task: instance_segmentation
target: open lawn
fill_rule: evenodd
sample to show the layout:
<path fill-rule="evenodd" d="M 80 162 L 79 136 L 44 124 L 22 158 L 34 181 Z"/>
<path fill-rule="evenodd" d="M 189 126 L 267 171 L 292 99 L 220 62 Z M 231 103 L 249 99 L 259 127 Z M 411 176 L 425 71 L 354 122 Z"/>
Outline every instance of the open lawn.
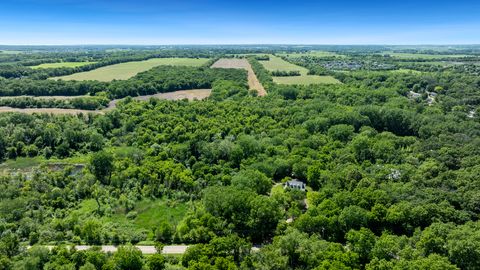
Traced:
<path fill-rule="evenodd" d="M 206 63 L 210 59 L 204 58 L 197 59 L 195 58 L 155 58 L 150 60 L 129 62 L 107 66 L 86 72 L 81 72 L 66 76 L 52 78 L 52 79 L 73 80 L 81 81 L 86 80 L 108 81 L 117 80 L 125 80 L 130 78 L 141 72 L 146 71 L 154 67 L 162 65 L 185 66 L 200 66 Z"/>
<path fill-rule="evenodd" d="M 308 69 L 299 66 L 288 62 L 276 56 L 270 55 L 270 61 L 259 61 L 267 70 L 272 71 L 299 71 L 301 75 L 299 76 L 273 77 L 273 82 L 280 84 L 297 84 L 301 85 L 320 84 L 337 84 L 341 82 L 331 76 L 308 75 Z"/>
<path fill-rule="evenodd" d="M 57 63 L 46 63 L 31 67 L 32 69 L 51 68 L 63 68 L 61 67 L 72 68 L 79 67 L 87 65 L 97 63 L 95 62 L 61 62 Z"/>

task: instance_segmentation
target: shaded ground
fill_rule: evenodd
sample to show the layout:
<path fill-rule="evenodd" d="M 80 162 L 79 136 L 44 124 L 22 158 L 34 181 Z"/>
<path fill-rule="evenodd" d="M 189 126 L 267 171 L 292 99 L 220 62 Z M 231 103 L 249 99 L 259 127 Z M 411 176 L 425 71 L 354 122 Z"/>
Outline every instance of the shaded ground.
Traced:
<path fill-rule="evenodd" d="M 267 93 L 263 86 L 259 81 L 252 68 L 249 62 L 245 59 L 230 59 L 222 58 L 224 59 L 220 59 L 211 66 L 213 68 L 229 68 L 244 69 L 248 71 L 248 80 L 249 88 L 257 91 L 258 92 L 258 96 L 263 96 L 267 95 Z"/>

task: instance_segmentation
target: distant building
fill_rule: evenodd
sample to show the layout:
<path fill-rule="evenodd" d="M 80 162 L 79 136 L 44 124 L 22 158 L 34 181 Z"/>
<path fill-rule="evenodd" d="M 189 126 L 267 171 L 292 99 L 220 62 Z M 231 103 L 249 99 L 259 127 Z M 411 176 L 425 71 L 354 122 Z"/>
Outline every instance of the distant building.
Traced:
<path fill-rule="evenodd" d="M 296 179 L 292 179 L 284 184 L 284 188 L 299 189 L 297 190 L 305 191 L 306 189 L 306 184 Z"/>

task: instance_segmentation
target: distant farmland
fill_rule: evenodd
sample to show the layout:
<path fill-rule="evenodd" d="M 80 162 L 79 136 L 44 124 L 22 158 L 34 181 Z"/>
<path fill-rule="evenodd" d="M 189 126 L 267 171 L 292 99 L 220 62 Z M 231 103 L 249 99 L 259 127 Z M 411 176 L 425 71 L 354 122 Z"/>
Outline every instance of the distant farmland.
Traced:
<path fill-rule="evenodd" d="M 107 82 L 114 80 L 125 80 L 130 78 L 141 72 L 146 71 L 154 67 L 162 65 L 187 66 L 200 66 L 206 63 L 210 59 L 204 58 L 199 59 L 193 58 L 156 58 L 143 61 L 139 61 L 122 63 L 103 67 L 86 72 L 81 72 L 66 76 L 52 78 L 52 79 L 73 80 L 81 81 L 86 80 L 94 80 Z"/>
<path fill-rule="evenodd" d="M 299 76 L 277 77 L 273 77 L 273 82 L 280 84 L 299 84 L 303 85 L 318 84 L 337 84 L 341 82 L 331 76 L 308 75 L 308 69 L 296 65 L 288 62 L 276 56 L 270 55 L 270 60 L 266 61 L 259 61 L 267 70 L 272 71 L 284 71 L 288 72 L 293 71 L 299 71 L 301 75 Z"/>
<path fill-rule="evenodd" d="M 296 57 L 308 56 L 319 57 L 339 57 L 343 58 L 345 57 L 344 55 L 340 55 L 334 52 L 322 51 L 310 51 L 306 52 L 298 52 L 290 53 L 292 52 L 277 53 L 277 55 L 286 56 L 295 58 Z"/>
<path fill-rule="evenodd" d="M 35 66 L 30 67 L 34 69 L 47 68 L 60 68 L 65 67 L 70 68 L 79 67 L 87 65 L 97 63 L 95 62 L 61 62 L 57 63 L 46 63 Z"/>

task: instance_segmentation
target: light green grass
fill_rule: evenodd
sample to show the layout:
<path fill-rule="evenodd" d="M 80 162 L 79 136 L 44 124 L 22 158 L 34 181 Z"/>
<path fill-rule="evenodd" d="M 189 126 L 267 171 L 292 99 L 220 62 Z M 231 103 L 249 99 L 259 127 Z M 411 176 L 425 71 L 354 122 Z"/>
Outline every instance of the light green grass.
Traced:
<path fill-rule="evenodd" d="M 206 63 L 210 59 L 204 58 L 197 59 L 193 58 L 155 58 L 144 61 L 139 61 L 122 63 L 103 67 L 86 72 L 77 73 L 66 76 L 52 78 L 52 79 L 73 80 L 81 81 L 86 80 L 108 81 L 117 80 L 125 80 L 130 78 L 141 72 L 146 71 L 154 67 L 162 65 L 187 66 L 200 66 Z"/>
<path fill-rule="evenodd" d="M 322 84 L 340 84 L 341 82 L 331 76 L 306 75 L 301 75 L 303 76 L 299 76 L 277 77 L 273 77 L 273 81 L 276 83 L 280 84 L 295 85 L 301 85 Z"/>
<path fill-rule="evenodd" d="M 109 216 L 104 216 L 99 219 L 103 223 L 112 223 L 124 227 L 131 227 L 135 229 L 143 229 L 149 231 L 151 231 L 161 224 L 162 222 L 167 221 L 171 224 L 174 225 L 178 224 L 183 218 L 187 212 L 189 208 L 186 203 L 176 202 L 169 202 L 165 199 L 149 200 L 148 199 L 137 202 L 133 210 L 131 210 L 137 212 L 137 216 L 131 220 L 127 219 L 124 209 L 120 208 L 115 209 L 115 213 Z M 94 215 L 98 205 L 94 199 L 89 199 L 81 202 L 77 210 L 72 211 L 71 215 L 77 216 L 80 218 L 87 218 Z"/>
<path fill-rule="evenodd" d="M 270 60 L 268 61 L 259 61 L 267 70 L 272 71 L 288 71 L 286 72 L 293 71 L 298 71 L 302 74 L 300 75 L 305 75 L 308 73 L 308 69 L 299 66 L 288 62 L 276 56 L 270 55 Z"/>
<path fill-rule="evenodd" d="M 26 172 L 31 171 L 32 169 L 40 166 L 46 164 L 60 163 L 65 164 L 88 164 L 91 155 L 85 154 L 83 155 L 77 155 L 67 158 L 61 159 L 54 157 L 47 159 L 43 156 L 31 157 L 19 157 L 15 159 L 10 159 L 0 164 L 0 172 L 2 171 L 6 172 L 7 171 L 18 170 Z M 109 147 L 104 150 L 113 153 L 116 157 L 123 158 L 130 155 L 134 154 L 136 152 L 140 151 L 139 149 L 134 147 L 125 146 L 123 147 Z"/>
<path fill-rule="evenodd" d="M 299 53 L 290 53 L 288 52 L 278 53 L 278 55 L 290 57 L 294 58 L 298 58 L 304 56 L 323 57 L 341 57 L 341 58 L 345 57 L 344 55 L 340 55 L 336 53 L 332 52 L 324 51 L 307 51 L 309 52 Z"/>
<path fill-rule="evenodd" d="M 452 58 L 470 57 L 474 57 L 470 55 L 464 55 L 444 54 L 438 55 L 428 54 L 424 54 L 404 53 L 384 52 L 384 54 L 387 54 L 393 57 L 403 59 L 417 59 L 415 58 L 422 59 L 433 59 Z"/>
<path fill-rule="evenodd" d="M 8 160 L 1 164 L 0 165 L 0 170 L 23 170 L 38 166 L 44 162 L 45 162 L 45 158 L 41 156 L 37 156 L 39 157 L 20 157 L 14 160 Z"/>
<path fill-rule="evenodd" d="M 308 75 L 308 69 L 299 66 L 288 62 L 276 56 L 270 55 L 270 61 L 259 61 L 267 70 L 272 71 L 299 71 L 301 75 L 299 76 L 273 77 L 273 82 L 280 84 L 285 84 L 292 85 L 296 84 L 300 85 L 323 84 L 337 84 L 342 83 L 331 76 Z"/>
<path fill-rule="evenodd" d="M 30 67 L 33 69 L 53 68 L 63 68 L 61 67 L 72 68 L 79 67 L 87 65 L 97 63 L 95 62 L 61 62 L 57 63 L 46 63 Z"/>

